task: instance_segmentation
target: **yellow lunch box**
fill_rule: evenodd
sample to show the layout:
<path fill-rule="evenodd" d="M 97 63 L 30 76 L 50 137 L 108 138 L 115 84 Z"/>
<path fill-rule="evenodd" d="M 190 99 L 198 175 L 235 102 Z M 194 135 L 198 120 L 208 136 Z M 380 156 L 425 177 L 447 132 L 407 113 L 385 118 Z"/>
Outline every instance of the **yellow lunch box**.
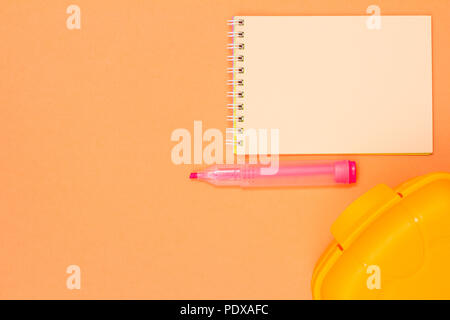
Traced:
<path fill-rule="evenodd" d="M 335 239 L 317 263 L 312 280 L 312 293 L 314 299 L 450 299 L 450 173 L 433 173 L 410 180 L 393 190 L 385 185 L 378 185 L 366 193 L 350 205 L 332 225 L 331 232 Z"/>

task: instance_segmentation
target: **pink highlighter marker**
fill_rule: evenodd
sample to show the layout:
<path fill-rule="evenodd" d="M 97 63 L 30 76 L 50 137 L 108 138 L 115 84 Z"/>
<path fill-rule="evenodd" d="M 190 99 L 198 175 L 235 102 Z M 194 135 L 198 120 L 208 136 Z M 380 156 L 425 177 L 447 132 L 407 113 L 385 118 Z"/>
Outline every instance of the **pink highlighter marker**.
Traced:
<path fill-rule="evenodd" d="M 190 179 L 204 181 L 217 186 L 265 187 L 280 186 L 323 186 L 351 184 L 356 182 L 356 162 L 347 160 L 341 161 L 320 161 L 289 161 L 279 163 L 278 169 L 254 164 L 232 165 L 214 165 L 207 168 L 203 171 L 190 173 Z"/>

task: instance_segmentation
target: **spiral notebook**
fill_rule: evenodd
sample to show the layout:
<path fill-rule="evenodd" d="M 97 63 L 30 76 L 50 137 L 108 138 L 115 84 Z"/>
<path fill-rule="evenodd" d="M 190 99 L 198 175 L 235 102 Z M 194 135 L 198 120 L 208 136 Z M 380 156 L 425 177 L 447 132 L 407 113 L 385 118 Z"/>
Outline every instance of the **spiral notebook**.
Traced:
<path fill-rule="evenodd" d="M 232 40 L 229 46 L 233 53 L 229 58 L 232 76 L 229 107 L 233 112 L 228 116 L 232 124 L 230 141 L 238 154 L 278 153 L 283 154 L 429 154 L 433 151 L 431 16 L 380 16 L 379 25 L 371 26 L 368 22 L 369 16 L 237 16 L 228 22 L 233 27 L 229 34 Z"/>

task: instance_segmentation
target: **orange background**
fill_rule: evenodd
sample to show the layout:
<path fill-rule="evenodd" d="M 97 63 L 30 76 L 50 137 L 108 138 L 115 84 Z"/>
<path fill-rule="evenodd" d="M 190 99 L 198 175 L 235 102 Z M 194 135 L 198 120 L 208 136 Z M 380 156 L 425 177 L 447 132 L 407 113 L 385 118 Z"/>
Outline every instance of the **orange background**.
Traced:
<path fill-rule="evenodd" d="M 310 298 L 310 279 L 315 262 L 332 238 L 328 228 L 347 205 L 378 182 L 394 186 L 412 177 L 434 171 L 450 171 L 450 94 L 449 90 L 450 64 L 450 1 L 293 1 L 289 0 L 215 1 L 136 1 L 100 1 L 84 0 L 62 1 L 8 1 L 0 3 L 0 276 L 0 298 L 103 298 L 198 299 L 232 298 L 299 299 Z M 178 127 L 193 131 L 193 120 L 203 120 L 203 128 L 226 128 L 227 30 L 226 20 L 235 15 L 360 15 L 372 4 L 380 5 L 382 14 L 432 14 L 433 38 L 433 87 L 435 152 L 430 156 L 353 156 L 359 167 L 359 182 L 354 188 L 274 189 L 257 190 L 217 189 L 205 184 L 192 182 L 187 178 L 194 165 L 174 165 L 171 161 L 171 132 Z M 66 285 L 66 267 L 72 264 L 81 266 L 81 290 L 67 290 Z M 81 7 L 81 30 L 68 30 L 66 8 L 73 2 Z"/>

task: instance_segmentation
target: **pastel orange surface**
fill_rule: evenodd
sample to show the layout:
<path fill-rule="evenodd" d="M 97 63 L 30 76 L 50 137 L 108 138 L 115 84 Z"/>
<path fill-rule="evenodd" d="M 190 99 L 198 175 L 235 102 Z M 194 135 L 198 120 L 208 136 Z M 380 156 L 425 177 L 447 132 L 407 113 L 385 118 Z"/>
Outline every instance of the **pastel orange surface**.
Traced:
<path fill-rule="evenodd" d="M 227 32 L 226 20 L 235 15 L 361 15 L 373 1 L 269 1 L 265 0 L 113 1 L 19 1 L 7 0 L 0 4 L 0 211 L 0 298 L 86 298 L 213 299 L 217 298 L 256 299 L 307 299 L 311 297 L 310 281 L 314 265 L 331 240 L 330 226 L 348 204 L 376 184 L 385 183 L 393 187 L 410 178 L 434 171 L 450 171 L 450 93 L 448 89 L 450 72 L 448 31 L 450 27 L 450 1 L 377 1 L 383 15 L 426 14 L 432 16 L 433 56 L 434 152 L 432 156 L 354 156 L 359 168 L 358 184 L 351 188 L 273 189 L 257 190 L 219 189 L 189 180 L 188 176 L 194 165 L 174 165 L 171 160 L 171 132 L 178 127 L 193 130 L 193 120 L 202 120 L 204 128 L 226 128 Z M 66 285 L 66 267 L 72 263 L 81 267 L 81 290 L 67 290 Z M 81 30 L 68 30 L 66 8 L 73 3 L 81 6 Z M 325 159 L 344 157 L 319 157 Z"/>

